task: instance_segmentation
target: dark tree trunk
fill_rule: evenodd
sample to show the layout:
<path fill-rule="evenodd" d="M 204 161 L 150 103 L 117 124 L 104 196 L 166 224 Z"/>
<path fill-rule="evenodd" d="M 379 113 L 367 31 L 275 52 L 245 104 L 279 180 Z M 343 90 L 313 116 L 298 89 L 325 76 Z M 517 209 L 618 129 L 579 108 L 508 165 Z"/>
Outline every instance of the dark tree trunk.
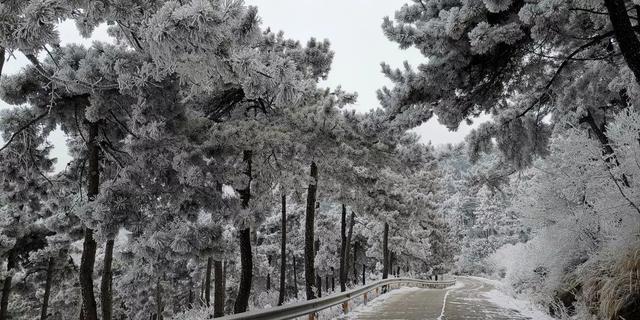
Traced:
<path fill-rule="evenodd" d="M 389 273 L 389 260 L 388 241 L 389 227 L 388 223 L 384 224 L 383 245 L 383 274 L 382 278 L 387 280 Z"/>
<path fill-rule="evenodd" d="M 102 275 L 101 282 L 101 298 L 102 320 L 112 320 L 112 264 L 114 244 L 114 240 L 111 239 L 106 241 L 105 249 Z"/>
<path fill-rule="evenodd" d="M 606 128 L 603 123 L 602 126 L 598 126 L 590 111 L 587 111 L 587 115 L 583 117 L 578 121 L 581 123 L 587 123 L 600 142 L 603 148 L 605 156 L 609 156 L 606 161 L 612 161 L 617 166 L 619 166 L 619 162 L 606 134 Z M 622 182 L 627 189 L 631 186 L 627 175 L 623 173 L 622 176 Z M 634 208 L 638 209 L 634 204 Z"/>
<path fill-rule="evenodd" d="M 298 298 L 298 287 L 297 268 L 296 261 L 294 253 L 292 252 L 293 271 L 294 283 L 294 292 L 295 294 L 294 296 L 297 300 Z"/>
<path fill-rule="evenodd" d="M 46 274 L 45 289 L 41 311 L 41 315 L 40 320 L 46 320 L 48 313 L 48 307 L 51 289 L 53 275 L 55 263 L 54 257 L 49 257 L 48 264 Z"/>
<path fill-rule="evenodd" d="M 308 187 L 305 221 L 305 246 L 304 250 L 305 258 L 305 287 L 307 300 L 314 299 L 316 296 L 313 290 L 315 278 L 315 267 L 314 269 L 315 258 L 314 239 L 315 241 L 314 230 L 314 226 L 317 184 L 318 182 L 318 170 L 315 162 L 312 162 L 310 168 L 311 181 Z"/>
<path fill-rule="evenodd" d="M 93 237 L 93 230 L 85 227 L 84 234 L 83 251 L 82 253 L 80 267 L 80 280 L 82 303 L 83 320 L 97 320 L 97 310 L 93 288 L 93 270 L 97 245 Z"/>
<path fill-rule="evenodd" d="M 354 245 L 353 255 L 352 259 L 353 277 L 353 283 L 354 285 L 358 283 L 357 274 L 357 265 L 356 260 L 358 248 L 358 242 L 355 242 Z"/>
<path fill-rule="evenodd" d="M 331 281 L 331 287 L 333 292 L 335 292 L 335 268 L 333 267 L 331 267 L 331 274 L 332 272 Z"/>
<path fill-rule="evenodd" d="M 208 307 L 210 306 L 211 290 L 211 274 L 212 270 L 213 260 L 210 256 L 207 259 L 207 264 L 205 277 L 204 292 L 204 297 L 206 306 Z"/>
<path fill-rule="evenodd" d="M 214 263 L 214 317 L 220 317 L 224 316 L 225 292 L 225 281 L 223 273 L 223 263 L 219 260 L 215 260 Z"/>
<path fill-rule="evenodd" d="M 247 228 L 240 231 L 240 241 L 241 263 L 241 275 L 240 284 L 237 297 L 234 306 L 234 313 L 241 313 L 247 310 L 250 293 L 252 278 L 252 255 L 250 235 L 250 228 Z"/>
<path fill-rule="evenodd" d="M 0 47 L 0 77 L 2 74 L 2 72 L 5 59 L 5 48 L 1 46 Z"/>
<path fill-rule="evenodd" d="M 327 275 L 325 275 L 325 290 L 328 292 L 330 292 L 329 280 L 329 276 Z"/>
<path fill-rule="evenodd" d="M 362 267 L 362 284 L 363 286 L 366 285 L 366 278 L 365 276 L 366 266 L 363 262 Z"/>
<path fill-rule="evenodd" d="M 389 254 L 389 267 L 388 267 L 391 274 L 392 276 L 396 275 L 394 273 L 394 269 L 393 264 L 394 266 L 394 254 L 395 253 L 391 252 Z"/>
<path fill-rule="evenodd" d="M 0 320 L 7 320 L 9 295 L 10 295 L 12 283 L 12 276 L 8 275 L 4 280 L 3 284 L 2 293 L 2 297 L 0 301 Z M 7 258 L 7 272 L 11 272 L 11 271 L 16 265 L 16 259 L 15 254 L 13 249 L 8 251 Z"/>
<path fill-rule="evenodd" d="M 608 138 L 605 133 L 605 128 L 603 124 L 602 127 L 599 127 L 592 115 L 590 111 L 587 111 L 587 115 L 581 118 L 579 122 L 582 123 L 588 123 L 593 132 L 596 136 L 601 144 L 606 155 L 611 155 L 615 158 L 614 151 L 609 142 Z M 615 160 L 615 161 L 617 165 L 617 160 Z"/>
<path fill-rule="evenodd" d="M 241 275 L 238 293 L 234 307 L 234 313 L 241 313 L 246 311 L 248 306 L 248 302 L 250 295 L 252 279 L 252 271 L 253 265 L 252 261 L 251 238 L 251 230 L 249 226 L 244 229 L 239 231 L 240 248 L 241 258 Z M 243 160 L 246 164 L 246 170 L 244 174 L 248 177 L 247 187 L 239 192 L 242 202 L 242 208 L 247 210 L 251 196 L 252 168 L 252 151 L 248 150 L 243 152 Z"/>
<path fill-rule="evenodd" d="M 286 215 L 286 196 L 283 192 L 281 199 L 281 207 L 282 205 L 281 214 L 281 249 L 280 278 L 279 295 L 278 302 L 278 306 L 281 306 L 284 302 L 285 297 L 286 293 L 285 281 L 286 275 L 286 235 L 287 231 L 286 224 L 287 220 Z"/>
<path fill-rule="evenodd" d="M 352 211 L 350 219 L 350 222 L 347 236 L 345 250 L 344 254 L 345 266 L 345 272 L 344 270 L 345 277 L 345 283 L 347 280 L 348 276 L 348 272 L 350 263 L 352 263 L 351 256 L 351 244 L 353 232 L 353 228 L 355 221 L 355 213 Z"/>
<path fill-rule="evenodd" d="M 315 281 L 317 290 L 317 296 L 318 298 L 322 297 L 322 281 L 321 277 L 317 272 Z M 320 240 L 316 240 L 315 243 L 315 251 L 314 256 L 318 254 L 317 253 L 320 247 Z"/>
<path fill-rule="evenodd" d="M 341 249 L 340 254 L 339 269 L 340 274 L 339 276 L 341 293 L 342 292 L 346 291 L 346 266 L 347 248 L 346 225 L 346 206 L 342 203 L 341 226 Z"/>
<path fill-rule="evenodd" d="M 319 298 L 323 297 L 322 296 L 322 280 L 320 275 L 317 275 L 316 278 L 317 296 Z"/>
<path fill-rule="evenodd" d="M 83 248 L 79 271 L 79 281 L 81 289 L 82 305 L 82 311 L 84 320 L 97 320 L 97 309 L 95 297 L 93 289 L 93 274 L 97 245 L 93 237 L 93 230 L 85 227 L 84 233 Z M 99 165 L 98 128 L 98 123 L 89 123 L 87 147 L 88 149 L 88 189 L 87 191 L 88 201 L 94 201 L 99 191 Z"/>
<path fill-rule="evenodd" d="M 624 0 L 605 0 L 604 3 L 608 11 L 608 14 L 614 30 L 615 37 L 620 48 L 623 56 L 628 66 L 634 74 L 637 82 L 640 83 L 640 41 L 637 37 L 634 30 L 628 14 L 626 4 Z"/>
<path fill-rule="evenodd" d="M 268 259 L 268 265 L 269 267 L 267 271 L 266 288 L 266 289 L 268 292 L 271 288 L 271 280 L 269 268 L 271 267 L 272 258 L 269 254 Z"/>

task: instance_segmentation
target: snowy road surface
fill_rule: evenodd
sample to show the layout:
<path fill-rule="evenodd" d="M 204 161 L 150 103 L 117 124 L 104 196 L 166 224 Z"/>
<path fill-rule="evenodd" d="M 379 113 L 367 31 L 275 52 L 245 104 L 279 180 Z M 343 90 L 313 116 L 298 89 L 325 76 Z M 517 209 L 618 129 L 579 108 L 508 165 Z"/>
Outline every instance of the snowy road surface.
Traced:
<path fill-rule="evenodd" d="M 382 296 L 374 301 L 368 306 L 364 306 L 352 313 L 349 319 L 392 319 L 397 320 L 402 319 L 419 320 L 471 320 L 475 319 L 496 320 L 514 320 L 529 319 L 538 320 L 546 317 L 532 316 L 526 316 L 520 311 L 513 309 L 516 305 L 510 306 L 509 302 L 496 304 L 496 297 L 497 293 L 494 286 L 488 282 L 473 278 L 459 277 L 457 286 L 444 290 L 408 288 L 404 288 L 390 294 L 386 297 Z"/>

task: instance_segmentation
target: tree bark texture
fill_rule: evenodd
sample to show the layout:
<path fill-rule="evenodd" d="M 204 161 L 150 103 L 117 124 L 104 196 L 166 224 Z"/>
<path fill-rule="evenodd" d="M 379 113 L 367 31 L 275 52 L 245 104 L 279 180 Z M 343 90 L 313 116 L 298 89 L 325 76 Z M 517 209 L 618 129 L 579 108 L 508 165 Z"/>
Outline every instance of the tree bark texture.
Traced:
<path fill-rule="evenodd" d="M 252 281 L 252 270 L 253 266 L 251 244 L 251 227 L 247 224 L 245 228 L 239 231 L 240 248 L 241 258 L 241 274 L 238 292 L 234 307 L 234 313 L 241 313 L 246 311 L 248 306 L 248 302 L 250 294 Z M 243 209 L 248 209 L 251 196 L 252 168 L 252 158 L 253 154 L 251 150 L 248 150 L 243 152 L 243 160 L 246 165 L 245 175 L 247 176 L 248 180 L 246 187 L 242 190 L 240 190 L 241 204 Z"/>
<path fill-rule="evenodd" d="M 286 293 L 285 281 L 286 277 L 286 237 L 287 229 L 286 206 L 286 195 L 283 193 L 281 197 L 281 245 L 281 249 L 280 256 L 281 254 L 280 269 L 280 282 L 279 291 L 278 306 L 281 306 L 284 302 L 285 297 Z"/>
<path fill-rule="evenodd" d="M 93 289 L 93 272 L 94 268 L 97 244 L 93 237 L 93 231 L 89 228 L 85 227 L 84 231 L 83 248 L 79 271 L 79 281 L 81 290 L 82 310 L 84 320 L 97 320 L 97 309 L 95 297 Z M 94 201 L 99 192 L 99 153 L 98 138 L 99 126 L 97 122 L 89 123 L 87 147 L 88 149 L 88 189 L 87 191 L 88 201 Z"/>
<path fill-rule="evenodd" d="M 112 266 L 114 243 L 114 239 L 110 239 L 106 241 L 103 263 L 103 269 L 101 281 L 101 298 L 102 320 L 112 320 Z"/>
<path fill-rule="evenodd" d="M 312 161 L 310 168 L 310 174 L 311 180 L 308 187 L 305 220 L 305 246 L 304 250 L 305 260 L 305 287 L 307 300 L 313 300 L 316 296 L 313 289 L 315 285 L 315 252 L 314 245 L 315 235 L 314 237 L 316 196 L 318 179 L 318 169 L 316 163 Z"/>

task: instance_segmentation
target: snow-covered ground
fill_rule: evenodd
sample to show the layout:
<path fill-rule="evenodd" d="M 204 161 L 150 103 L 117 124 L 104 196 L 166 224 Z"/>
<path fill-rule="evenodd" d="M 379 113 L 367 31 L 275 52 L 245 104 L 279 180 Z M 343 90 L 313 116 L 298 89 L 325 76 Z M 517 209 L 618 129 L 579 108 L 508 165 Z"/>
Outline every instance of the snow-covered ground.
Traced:
<path fill-rule="evenodd" d="M 488 283 L 492 285 L 495 288 L 484 294 L 490 302 L 502 308 L 517 310 L 523 315 L 535 320 L 553 320 L 552 317 L 544 312 L 537 306 L 528 301 L 520 299 L 507 292 L 509 290 L 504 290 L 504 284 L 496 280 L 489 279 L 478 277 L 468 277 L 470 278 Z"/>

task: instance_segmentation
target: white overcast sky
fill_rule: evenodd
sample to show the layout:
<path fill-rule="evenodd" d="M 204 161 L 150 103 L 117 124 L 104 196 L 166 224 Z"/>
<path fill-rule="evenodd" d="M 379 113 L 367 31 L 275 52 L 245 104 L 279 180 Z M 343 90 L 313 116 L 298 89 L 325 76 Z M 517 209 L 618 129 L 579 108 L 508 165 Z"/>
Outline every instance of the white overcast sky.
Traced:
<path fill-rule="evenodd" d="M 270 27 L 273 31 L 283 30 L 286 37 L 295 39 L 305 43 L 311 37 L 330 40 L 335 56 L 329 78 L 323 85 L 333 87 L 340 85 L 347 91 L 356 91 L 359 96 L 355 109 L 363 112 L 379 106 L 376 96 L 376 90 L 390 84 L 380 71 L 380 63 L 385 62 L 394 67 L 400 67 L 405 60 L 415 66 L 426 59 L 415 49 L 402 50 L 394 43 L 386 39 L 381 29 L 383 16 L 390 16 L 407 1 L 403 0 L 245 0 L 246 4 L 258 6 L 263 28 Z M 424 143 L 430 142 L 435 145 L 461 142 L 471 129 L 463 124 L 457 132 L 450 132 L 433 119 L 424 125 L 416 129 Z M 65 22 L 59 26 L 62 44 L 79 43 L 90 45 L 92 40 L 109 41 L 105 28 L 98 28 L 90 39 L 81 38 L 73 23 Z M 5 62 L 3 74 L 15 73 L 26 64 L 26 59 L 19 54 Z M 65 147 L 56 147 L 53 151 L 55 157 L 59 158 L 55 171 L 63 169 L 69 159 Z M 64 137 L 60 132 L 55 132 L 50 140 L 57 146 L 63 145 Z M 7 106 L 0 100 L 0 109 Z"/>
<path fill-rule="evenodd" d="M 380 63 L 385 62 L 394 67 L 402 67 L 403 62 L 408 61 L 413 67 L 426 60 L 416 49 L 401 50 L 395 43 L 388 40 L 384 35 L 381 28 L 383 17 L 388 16 L 393 17 L 396 10 L 409 1 L 401 0 L 245 0 L 246 4 L 258 6 L 263 28 L 269 27 L 273 30 L 283 30 L 286 37 L 296 39 L 304 43 L 311 37 L 330 40 L 335 55 L 330 76 L 325 85 L 333 87 L 340 85 L 347 91 L 356 91 L 359 96 L 356 110 L 363 112 L 380 106 L 376 96 L 376 90 L 391 83 L 381 73 Z M 465 123 L 455 132 L 451 132 L 434 119 L 414 130 L 420 134 L 423 142 L 436 145 L 461 142 L 471 129 Z"/>

